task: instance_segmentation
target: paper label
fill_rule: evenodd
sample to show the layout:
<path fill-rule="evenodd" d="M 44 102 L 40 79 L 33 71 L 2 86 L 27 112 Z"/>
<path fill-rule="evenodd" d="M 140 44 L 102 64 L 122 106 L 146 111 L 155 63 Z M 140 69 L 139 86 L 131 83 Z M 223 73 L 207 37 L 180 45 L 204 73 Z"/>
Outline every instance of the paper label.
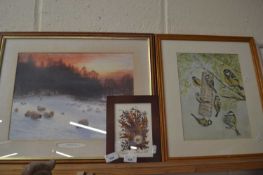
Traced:
<path fill-rule="evenodd" d="M 119 156 L 116 152 L 112 152 L 114 153 L 111 153 L 107 155 L 105 155 L 106 164 L 107 163 L 111 162 L 119 158 Z"/>
<path fill-rule="evenodd" d="M 137 155 L 133 154 L 127 154 L 125 155 L 124 156 L 124 162 L 135 163 L 137 162 Z"/>

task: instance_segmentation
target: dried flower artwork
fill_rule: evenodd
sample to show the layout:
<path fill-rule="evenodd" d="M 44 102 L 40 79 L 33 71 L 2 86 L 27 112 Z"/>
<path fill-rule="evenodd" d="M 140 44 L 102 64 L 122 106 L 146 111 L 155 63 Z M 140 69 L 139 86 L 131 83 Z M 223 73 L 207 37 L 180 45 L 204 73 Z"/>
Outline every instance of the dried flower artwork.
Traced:
<path fill-rule="evenodd" d="M 139 162 L 150 161 L 160 161 L 160 152 L 154 152 L 154 148 L 160 148 L 159 140 L 159 122 L 157 106 L 157 100 L 155 96 L 107 96 L 107 154 L 114 152 L 118 153 L 119 157 L 122 159 L 127 155 L 131 155 L 135 154 L 139 158 L 138 160 Z"/>
<path fill-rule="evenodd" d="M 129 150 L 131 146 L 133 146 L 141 150 L 148 149 L 149 147 L 149 140 L 148 142 L 147 137 L 149 130 L 148 125 L 147 112 L 134 108 L 132 108 L 128 110 L 123 110 L 119 120 L 117 121 L 119 122 L 121 131 L 119 136 L 121 140 L 121 151 Z"/>

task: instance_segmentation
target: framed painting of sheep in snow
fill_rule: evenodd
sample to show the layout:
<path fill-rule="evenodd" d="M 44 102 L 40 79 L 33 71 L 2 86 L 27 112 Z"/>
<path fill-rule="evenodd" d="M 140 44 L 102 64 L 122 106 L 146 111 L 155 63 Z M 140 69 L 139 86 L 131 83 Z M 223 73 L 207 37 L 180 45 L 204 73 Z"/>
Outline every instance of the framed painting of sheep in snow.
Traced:
<path fill-rule="evenodd" d="M 161 120 L 164 124 L 164 151 L 166 160 L 173 161 L 179 158 L 196 158 L 205 157 L 211 161 L 216 160 L 218 156 L 228 157 L 226 159 L 242 155 L 256 157 L 262 155 L 263 151 L 263 147 L 262 142 L 257 141 L 262 138 L 263 130 L 263 115 L 262 111 L 263 101 L 263 93 L 262 74 L 255 43 L 253 38 L 248 37 L 183 35 L 157 35 L 157 62 L 160 63 L 157 68 L 158 80 L 158 90 L 160 105 Z"/>
<path fill-rule="evenodd" d="M 129 53 L 18 53 L 18 59 L 16 75 L 9 138 L 11 140 L 45 140 L 68 139 L 78 139 L 105 138 L 104 132 L 96 132 L 76 126 L 68 127 L 69 122 L 78 124 L 104 131 L 106 128 L 106 97 L 109 95 L 133 95 L 133 55 Z M 29 126 L 32 129 L 28 130 Z"/>
<path fill-rule="evenodd" d="M 121 161 L 122 157 L 123 158 L 128 155 L 136 155 L 138 162 L 155 161 L 161 161 L 160 140 L 159 111 L 158 109 L 157 98 L 156 96 L 108 96 L 107 101 L 107 154 L 114 152 L 118 153 L 120 159 L 114 162 Z"/>
<path fill-rule="evenodd" d="M 153 70 L 155 63 L 153 56 L 153 36 L 148 34 L 92 33 L 23 33 L 1 33 L 1 51 L 0 104 L 0 122 L 5 124 L 0 130 L 0 156 L 11 158 L 55 158 L 59 159 L 70 158 L 102 161 L 106 151 L 106 102 L 107 96 L 135 95 L 153 95 L 156 91 L 154 84 L 155 74 Z M 38 148 L 36 152 L 27 150 L 27 146 Z M 16 152 L 10 155 L 4 155 L 8 152 Z"/>

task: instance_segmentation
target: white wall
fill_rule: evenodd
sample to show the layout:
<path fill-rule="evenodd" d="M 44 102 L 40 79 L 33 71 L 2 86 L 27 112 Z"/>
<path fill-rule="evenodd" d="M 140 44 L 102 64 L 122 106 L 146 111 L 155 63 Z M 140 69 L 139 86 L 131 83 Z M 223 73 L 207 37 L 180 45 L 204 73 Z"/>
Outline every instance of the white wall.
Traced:
<path fill-rule="evenodd" d="M 97 32 L 129 32 L 154 33 L 198 34 L 219 35 L 232 35 L 251 36 L 255 37 L 257 43 L 263 44 L 263 0 L 0 0 L 0 32 L 7 31 L 74 31 Z M 263 174 L 262 170 L 250 171 L 212 173 L 214 175 L 250 175 Z"/>
<path fill-rule="evenodd" d="M 155 33 L 199 34 L 224 35 L 239 35 L 254 36 L 258 43 L 263 43 L 263 0 L 0 0 L 0 31 L 81 31 L 104 32 L 132 32 Z"/>

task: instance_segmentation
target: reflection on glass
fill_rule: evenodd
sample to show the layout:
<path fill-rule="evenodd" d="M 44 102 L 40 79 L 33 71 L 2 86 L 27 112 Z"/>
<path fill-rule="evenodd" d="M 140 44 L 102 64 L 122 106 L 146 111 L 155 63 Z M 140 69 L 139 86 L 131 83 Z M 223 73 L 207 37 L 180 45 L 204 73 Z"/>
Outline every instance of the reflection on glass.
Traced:
<path fill-rule="evenodd" d="M 72 125 L 86 129 L 96 132 L 104 134 L 106 134 L 106 131 L 95 128 L 88 126 L 84 125 L 74 122 L 70 121 L 69 124 Z"/>
<path fill-rule="evenodd" d="M 5 158 L 17 155 L 19 153 L 11 153 L 13 154 L 8 154 L 0 157 L 1 158 Z"/>
<path fill-rule="evenodd" d="M 0 123 L 2 123 L 2 120 L 0 120 Z"/>
<path fill-rule="evenodd" d="M 135 146 L 130 146 L 131 149 L 136 150 L 137 150 L 137 147 Z"/>
<path fill-rule="evenodd" d="M 58 151 L 55 151 L 56 154 L 66 157 L 67 157 L 69 158 L 74 157 L 68 154 L 63 153 Z"/>

